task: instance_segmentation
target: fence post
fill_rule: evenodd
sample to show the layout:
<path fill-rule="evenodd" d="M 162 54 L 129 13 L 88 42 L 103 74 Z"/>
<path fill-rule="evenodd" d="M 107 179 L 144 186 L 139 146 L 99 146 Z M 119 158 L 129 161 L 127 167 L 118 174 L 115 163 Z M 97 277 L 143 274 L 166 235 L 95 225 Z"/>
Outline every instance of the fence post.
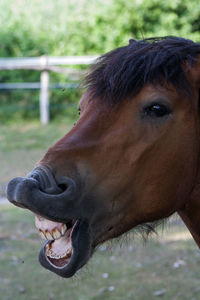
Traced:
<path fill-rule="evenodd" d="M 40 80 L 40 120 L 42 124 L 48 124 L 49 122 L 49 71 L 45 70 L 45 66 L 47 66 L 47 58 L 48 57 L 45 56 L 41 57 L 41 63 L 43 67 L 44 65 L 44 69 L 41 73 Z"/>

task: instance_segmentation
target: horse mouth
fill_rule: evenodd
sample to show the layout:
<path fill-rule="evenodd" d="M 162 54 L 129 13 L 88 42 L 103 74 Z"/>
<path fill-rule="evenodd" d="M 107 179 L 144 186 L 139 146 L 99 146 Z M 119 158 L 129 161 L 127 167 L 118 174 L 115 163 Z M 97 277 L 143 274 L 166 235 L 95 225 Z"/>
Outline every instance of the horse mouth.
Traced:
<path fill-rule="evenodd" d="M 39 233 L 42 238 L 47 240 L 42 248 L 39 255 L 39 260 L 42 266 L 59 275 L 63 277 L 70 277 L 74 275 L 78 269 L 80 269 L 88 260 L 91 255 L 91 245 L 89 232 L 88 228 L 89 228 L 88 224 L 84 222 L 80 219 L 74 220 L 65 224 L 63 223 L 59 223 L 47 220 L 39 216 L 36 216 L 36 226 Z M 40 228 L 38 228 L 38 223 L 40 223 Z"/>
<path fill-rule="evenodd" d="M 26 178 L 18 177 L 10 181 L 7 187 L 7 196 L 10 202 L 17 206 L 28 209 L 36 215 L 36 227 L 40 234 L 46 241 L 39 254 L 39 260 L 42 266 L 63 277 L 72 277 L 82 266 L 86 264 L 94 249 L 94 242 L 92 238 L 92 227 L 90 223 L 90 217 L 83 213 L 80 203 L 81 201 L 80 193 L 74 180 L 67 177 L 63 177 L 57 182 L 49 167 L 43 166 L 39 166 L 32 171 Z"/>
<path fill-rule="evenodd" d="M 66 224 L 62 224 L 62 230 L 60 233 L 59 229 L 54 230 L 53 237 L 55 238 L 48 240 L 48 241 L 45 246 L 45 253 L 46 257 L 48 260 L 52 265 L 57 267 L 61 267 L 61 268 L 69 263 L 72 253 L 72 235 L 73 229 L 78 221 L 79 220 L 71 222 L 70 222 Z M 51 237 L 51 233 L 50 233 L 46 236 L 50 235 L 50 239 Z M 46 235 L 45 233 L 42 234 Z"/>

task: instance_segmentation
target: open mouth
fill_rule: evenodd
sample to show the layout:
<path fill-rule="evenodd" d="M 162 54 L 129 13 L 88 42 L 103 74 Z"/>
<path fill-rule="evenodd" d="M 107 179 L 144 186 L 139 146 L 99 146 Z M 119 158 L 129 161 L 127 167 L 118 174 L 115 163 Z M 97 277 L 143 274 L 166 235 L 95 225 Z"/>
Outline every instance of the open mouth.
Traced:
<path fill-rule="evenodd" d="M 83 213 L 80 203 L 79 190 L 76 182 L 72 178 L 66 177 L 60 177 L 57 182 L 49 167 L 44 166 L 39 166 L 32 171 L 26 178 L 20 177 L 15 178 L 10 181 L 7 187 L 7 196 L 10 202 L 17 206 L 28 209 L 36 215 L 36 226 L 39 233 L 46 241 L 39 254 L 39 260 L 42 266 L 63 277 L 71 277 L 88 261 L 94 249 L 92 234 L 92 230 L 88 215 Z"/>
<path fill-rule="evenodd" d="M 75 219 L 65 224 L 52 221 L 46 219 L 37 215 L 36 214 L 35 220 L 35 224 L 38 231 L 41 237 L 47 241 L 40 252 L 39 259 L 41 264 L 46 268 L 54 272 L 63 277 L 70 277 L 87 262 L 91 254 L 91 245 L 89 233 L 87 224 L 78 219 L 76 221 Z"/>
<path fill-rule="evenodd" d="M 63 235 L 53 240 L 48 242 L 45 247 L 46 255 L 47 259 L 54 265 L 57 267 L 62 267 L 66 265 L 67 265 L 70 260 L 72 253 L 72 243 L 71 241 L 73 226 L 71 222 L 67 224 L 66 228 L 67 228 Z"/>

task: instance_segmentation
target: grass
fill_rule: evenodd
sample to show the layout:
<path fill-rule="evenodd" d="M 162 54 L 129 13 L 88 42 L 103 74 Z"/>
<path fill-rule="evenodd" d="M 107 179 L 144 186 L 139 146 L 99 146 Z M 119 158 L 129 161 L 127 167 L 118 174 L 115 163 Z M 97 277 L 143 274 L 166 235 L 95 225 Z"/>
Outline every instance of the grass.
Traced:
<path fill-rule="evenodd" d="M 43 125 L 43 127 L 39 122 L 25 123 L 19 123 L 15 124 L 15 123 L 5 125 L 1 125 L 0 138 L 0 151 L 4 153 L 21 149 L 23 150 L 27 150 L 44 149 L 49 146 L 56 141 L 56 140 L 67 132 L 73 124 L 73 121 L 68 119 L 66 121 L 62 119 L 62 122 L 56 123 L 58 122 L 51 123 L 47 126 Z"/>
<path fill-rule="evenodd" d="M 91 259 L 88 266 L 81 270 L 75 278 L 71 279 L 63 279 L 58 277 L 54 274 L 42 268 L 37 261 L 37 255 L 42 245 L 41 241 L 34 227 L 34 219 L 32 213 L 10 206 L 2 205 L 0 215 L 0 293 L 2 296 L 1 300 L 8 299 L 53 299 L 60 300 L 65 299 L 88 300 L 107 299 L 105 300 L 140 299 L 155 299 L 160 296 L 163 299 L 199 299 L 200 290 L 199 283 L 200 272 L 199 268 L 200 254 L 189 233 L 183 225 L 176 221 L 173 221 L 169 229 L 159 237 L 155 235 L 145 246 L 140 239 L 134 237 L 132 231 L 127 239 L 123 238 L 121 242 L 115 241 L 101 246 Z"/>
<path fill-rule="evenodd" d="M 62 120 L 59 124 L 55 123 L 51 123 L 47 126 L 41 126 L 39 122 L 25 123 L 9 124 L 5 125 L 1 125 L 0 136 L 0 163 L 1 161 L 0 170 L 0 195 L 5 195 L 5 188 L 8 181 L 12 178 L 18 176 L 24 176 L 32 170 L 37 161 L 42 158 L 42 157 L 50 146 L 67 132 L 73 124 L 73 120 L 66 120 Z"/>
<path fill-rule="evenodd" d="M 158 237 L 154 236 L 145 246 L 141 239 L 135 238 L 132 232 L 126 237 L 122 237 L 122 241 L 114 241 L 101 246 L 90 261 L 88 265 L 82 269 L 74 279 L 63 279 L 40 267 L 37 256 L 42 244 L 34 226 L 34 218 L 31 212 L 19 209 L 13 206 L 1 205 L 0 210 L 0 300 L 21 300 L 36 299 L 49 300 L 53 299 L 60 300 L 68 299 L 85 300 L 133 300 L 160 299 L 179 299 L 183 300 L 194 299 L 199 299 L 200 291 L 199 283 L 200 273 L 199 265 L 200 261 L 200 253 L 186 228 L 180 221 L 173 221 L 165 232 Z M 40 159 L 47 149 L 51 145 L 60 137 L 64 135 L 72 125 L 70 121 L 58 123 L 52 123 L 48 126 L 42 126 L 38 123 L 21 124 L 2 126 L 0 133 L 0 160 L 1 164 L 0 175 L 1 194 L 3 193 L 6 183 L 15 176 L 23 176 L 33 168 L 36 161 Z"/>

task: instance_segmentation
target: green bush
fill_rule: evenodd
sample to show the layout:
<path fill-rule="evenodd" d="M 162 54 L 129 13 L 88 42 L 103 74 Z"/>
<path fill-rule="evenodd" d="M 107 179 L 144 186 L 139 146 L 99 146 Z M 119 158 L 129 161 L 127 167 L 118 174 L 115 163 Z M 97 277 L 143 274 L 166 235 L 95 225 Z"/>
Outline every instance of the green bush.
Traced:
<path fill-rule="evenodd" d="M 54 56 L 100 54 L 106 52 L 116 47 L 127 44 L 131 37 L 138 39 L 154 36 L 174 35 L 192 39 L 195 41 L 200 41 L 200 4 L 199 0 L 170 0 L 166 1 L 154 0 L 93 0 L 88 2 L 87 0 L 70 0 L 66 1 L 62 0 L 8 0 L 0 0 L 0 57 L 18 57 L 48 55 Z M 12 108 L 4 114 L 3 107 L 5 112 L 5 105 L 21 107 L 17 113 L 19 117 L 35 118 L 38 113 L 38 109 L 34 112 L 28 109 L 24 114 L 22 107 L 26 107 L 34 105 L 38 107 L 38 92 L 17 92 L 8 93 L 0 93 L 0 114 L 1 122 L 13 116 Z M 0 71 L 0 82 L 39 82 L 39 72 L 33 71 Z M 81 92 L 74 91 L 67 92 L 65 100 L 65 94 L 60 91 L 51 91 L 52 110 L 51 113 L 53 118 L 64 109 L 58 109 L 59 104 L 65 105 L 77 102 Z M 68 78 L 65 76 L 57 74 L 51 74 L 51 82 L 67 82 Z M 53 106 L 56 107 L 53 111 Z"/>

